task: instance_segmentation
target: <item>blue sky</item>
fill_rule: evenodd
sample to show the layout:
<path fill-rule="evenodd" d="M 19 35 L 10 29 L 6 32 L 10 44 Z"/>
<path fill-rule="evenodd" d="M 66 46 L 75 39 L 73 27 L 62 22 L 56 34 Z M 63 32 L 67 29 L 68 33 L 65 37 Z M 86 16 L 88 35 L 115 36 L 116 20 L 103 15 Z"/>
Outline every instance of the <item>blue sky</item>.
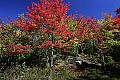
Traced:
<path fill-rule="evenodd" d="M 77 14 L 83 14 L 84 16 L 88 16 L 92 17 L 93 16 L 98 19 L 101 19 L 102 17 L 102 13 L 104 12 L 108 13 L 112 13 L 114 16 L 115 14 L 114 12 L 116 8 L 120 7 L 120 0 L 63 0 L 64 3 L 70 2 L 70 7 L 69 5 L 70 10 L 68 11 L 68 15 L 72 14 L 73 13 L 77 12 Z M 10 17 L 14 20 L 17 15 L 23 13 L 24 13 L 28 10 L 26 10 L 26 6 L 29 6 L 31 2 L 37 2 L 38 4 L 39 0 L 0 0 L 0 18 L 2 18 L 5 23 L 8 17 Z"/>

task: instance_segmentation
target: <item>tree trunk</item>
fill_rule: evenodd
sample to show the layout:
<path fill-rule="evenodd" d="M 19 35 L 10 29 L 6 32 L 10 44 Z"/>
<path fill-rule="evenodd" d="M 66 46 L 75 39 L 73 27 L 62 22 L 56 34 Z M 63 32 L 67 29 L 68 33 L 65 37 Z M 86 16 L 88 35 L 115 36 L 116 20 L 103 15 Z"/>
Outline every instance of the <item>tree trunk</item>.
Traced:
<path fill-rule="evenodd" d="M 50 67 L 54 66 L 53 65 L 53 58 L 54 50 L 52 46 L 52 51 L 50 57 Z"/>

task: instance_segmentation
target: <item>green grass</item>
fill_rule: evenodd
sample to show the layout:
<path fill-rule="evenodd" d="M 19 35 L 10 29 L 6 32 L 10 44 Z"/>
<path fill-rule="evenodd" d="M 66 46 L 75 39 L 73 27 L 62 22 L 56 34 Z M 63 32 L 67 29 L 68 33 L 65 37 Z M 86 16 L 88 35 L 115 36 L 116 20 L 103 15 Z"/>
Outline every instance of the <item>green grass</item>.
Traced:
<path fill-rule="evenodd" d="M 50 79 L 55 80 L 72 80 L 77 78 L 80 74 L 80 72 L 75 72 L 75 71 L 68 69 L 70 68 L 64 67 L 64 70 L 60 71 L 52 70 L 52 69 L 48 67 L 48 68 L 43 69 L 36 67 L 32 68 L 24 66 L 22 66 L 18 65 L 18 66 L 8 69 L 2 73 L 0 73 L 0 80 L 52 80 Z"/>
<path fill-rule="evenodd" d="M 43 69 L 36 67 L 31 68 L 27 66 L 23 65 L 18 65 L 14 67 L 12 67 L 10 68 L 5 70 L 5 71 L 0 73 L 0 80 L 84 80 L 82 79 L 87 80 L 120 80 L 120 78 L 115 77 L 111 77 L 103 72 L 99 70 L 93 69 L 89 72 L 88 70 L 81 71 L 77 71 L 73 70 L 67 66 L 61 67 L 63 68 L 58 70 L 52 69 L 49 67 Z"/>

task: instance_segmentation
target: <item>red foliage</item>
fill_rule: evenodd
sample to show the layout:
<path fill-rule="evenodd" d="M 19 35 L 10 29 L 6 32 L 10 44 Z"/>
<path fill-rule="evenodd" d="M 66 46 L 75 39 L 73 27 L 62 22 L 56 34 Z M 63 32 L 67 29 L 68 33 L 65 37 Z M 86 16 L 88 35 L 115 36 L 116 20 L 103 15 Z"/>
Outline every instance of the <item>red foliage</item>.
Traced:
<path fill-rule="evenodd" d="M 16 45 L 10 44 L 5 46 L 7 47 L 5 48 L 8 48 L 8 51 L 5 53 L 10 54 L 18 54 L 28 52 L 30 48 L 30 45 L 23 46 L 21 45 Z"/>
<path fill-rule="evenodd" d="M 40 26 L 38 25 L 37 25 L 35 21 L 34 20 L 30 20 L 26 18 L 15 18 L 17 19 L 13 22 L 11 23 L 14 25 L 19 28 L 19 29 L 28 33 L 34 30 L 37 30 L 41 28 L 37 26 Z"/>
<path fill-rule="evenodd" d="M 45 22 L 49 25 L 51 26 L 55 26 L 59 24 L 59 22 L 63 21 L 66 16 L 69 4 L 66 4 L 66 5 L 62 3 L 62 0 L 40 0 L 41 4 L 33 3 L 32 4 L 29 8 L 28 6 L 27 8 L 30 13 L 26 13 L 26 15 L 34 20 L 37 20 L 39 22 L 40 21 L 41 22 Z"/>
<path fill-rule="evenodd" d="M 64 4 L 63 5 L 62 0 L 40 0 L 40 4 L 34 3 L 34 2 L 30 5 L 32 6 L 27 7 L 27 8 L 29 12 L 29 14 L 27 11 L 26 15 L 27 17 L 31 19 L 31 20 L 24 18 L 17 19 L 12 23 L 17 27 L 18 27 L 23 30 L 27 32 L 31 32 L 31 31 L 40 29 L 40 27 L 42 27 L 44 25 L 48 25 L 50 27 L 57 27 L 60 23 L 60 22 L 64 21 L 65 16 L 66 17 L 69 4 L 70 3 L 66 4 Z M 53 30 L 50 30 L 54 28 L 51 28 L 47 29 L 51 31 Z"/>
<path fill-rule="evenodd" d="M 63 26 L 60 26 L 55 30 L 54 34 L 61 36 L 63 39 L 67 39 L 71 37 L 72 37 L 73 32 L 71 30 L 67 30 L 67 28 L 70 26 L 61 25 Z"/>
<path fill-rule="evenodd" d="M 100 27 L 97 22 L 97 20 L 92 17 L 92 18 L 87 17 L 83 17 L 81 14 L 80 16 L 78 16 L 77 20 L 76 18 L 77 23 L 78 23 L 76 28 L 75 35 L 78 39 L 81 39 L 79 41 L 80 43 L 84 41 L 85 40 L 90 40 L 91 39 L 96 40 L 100 37 L 96 36 L 100 33 Z"/>
<path fill-rule="evenodd" d="M 61 41 L 56 41 L 54 45 L 54 47 L 58 48 L 62 48 L 63 47 L 63 43 L 59 42 Z"/>
<path fill-rule="evenodd" d="M 23 18 L 18 18 L 12 23 L 17 27 L 18 27 L 22 30 L 29 33 L 30 32 L 36 30 L 42 29 L 43 33 L 45 33 L 47 37 L 48 33 L 49 34 L 53 37 L 55 35 L 61 36 L 61 38 L 67 39 L 72 36 L 72 31 L 68 30 L 65 29 L 69 26 L 61 25 L 61 23 L 64 23 L 65 19 L 67 16 L 67 10 L 69 10 L 68 5 L 69 7 L 69 2 L 68 4 L 64 4 L 63 5 L 62 0 L 40 0 L 40 4 L 34 3 L 34 2 L 30 5 L 32 6 L 27 7 L 27 10 L 30 12 L 26 12 L 26 16 L 31 19 Z M 48 40 L 49 41 L 45 41 L 42 45 L 37 46 L 37 48 L 45 48 L 49 46 L 50 47 L 57 47 L 61 48 L 63 45 L 64 44 L 58 41 L 54 41 L 56 42 L 54 44 L 53 42 Z M 57 40 L 59 40 L 58 38 Z"/>
<path fill-rule="evenodd" d="M 67 10 L 69 10 L 68 5 L 69 7 L 69 2 L 68 4 L 64 4 L 63 5 L 62 0 L 40 0 L 40 4 L 34 3 L 34 2 L 28 7 L 27 8 L 29 12 L 26 13 L 26 16 L 29 18 L 18 18 L 12 23 L 17 27 L 18 27 L 22 30 L 29 33 L 30 32 L 36 30 L 42 29 L 44 35 L 44 32 L 46 36 L 49 37 L 48 35 L 50 35 L 50 38 L 56 37 L 57 36 L 59 38 L 55 39 L 57 41 L 51 42 L 54 40 L 50 39 L 47 39 L 47 41 L 43 41 L 45 42 L 41 45 L 37 46 L 37 48 L 45 48 L 49 46 L 50 47 L 57 47 L 61 48 L 64 46 L 62 45 L 70 44 L 72 43 L 68 41 L 75 39 L 73 38 L 76 37 L 78 38 L 80 43 L 84 41 L 85 40 L 90 40 L 91 38 L 95 40 L 98 39 L 98 36 L 95 34 L 100 32 L 99 31 L 97 20 L 93 18 L 85 17 L 84 17 L 81 15 L 78 17 L 74 15 L 70 16 L 67 16 Z M 74 25 L 76 26 L 74 30 L 69 29 L 71 23 L 68 21 L 72 20 L 76 22 L 78 24 Z M 67 42 L 58 42 L 61 40 L 65 41 Z"/>
<path fill-rule="evenodd" d="M 70 38 L 72 35 L 72 31 L 68 30 L 67 30 L 63 32 L 62 33 L 62 37 L 63 35 L 64 39 Z"/>
<path fill-rule="evenodd" d="M 37 46 L 37 48 L 41 48 L 40 49 L 48 47 L 61 48 L 63 47 L 63 43 L 62 43 L 58 41 L 57 41 L 54 43 L 51 42 L 53 41 L 46 41 L 41 45 Z"/>
<path fill-rule="evenodd" d="M 52 45 L 52 41 L 46 41 L 41 45 L 37 46 L 37 48 L 45 48 L 49 46 L 50 48 Z"/>
<path fill-rule="evenodd" d="M 113 25 L 116 25 L 115 29 L 116 29 L 120 30 L 120 17 L 117 16 L 113 18 L 113 22 L 114 20 Z"/>

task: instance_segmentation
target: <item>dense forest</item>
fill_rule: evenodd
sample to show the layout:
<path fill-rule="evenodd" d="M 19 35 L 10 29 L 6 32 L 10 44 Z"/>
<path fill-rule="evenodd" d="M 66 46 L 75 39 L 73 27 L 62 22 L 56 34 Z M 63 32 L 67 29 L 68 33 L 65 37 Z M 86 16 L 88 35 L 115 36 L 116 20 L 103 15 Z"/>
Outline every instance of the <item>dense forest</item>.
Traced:
<path fill-rule="evenodd" d="M 9 23 L 5 23 L 0 19 L 0 80 L 120 80 L 120 8 L 115 10 L 116 16 L 112 16 L 112 14 L 103 13 L 103 19 L 99 20 L 93 17 L 85 16 L 81 14 L 77 14 L 67 15 L 69 8 L 70 3 L 65 4 L 60 0 L 40 0 L 40 3 L 32 2 L 31 6 L 27 6 L 27 10 L 26 14 L 19 14 L 15 20 L 8 19 Z"/>

